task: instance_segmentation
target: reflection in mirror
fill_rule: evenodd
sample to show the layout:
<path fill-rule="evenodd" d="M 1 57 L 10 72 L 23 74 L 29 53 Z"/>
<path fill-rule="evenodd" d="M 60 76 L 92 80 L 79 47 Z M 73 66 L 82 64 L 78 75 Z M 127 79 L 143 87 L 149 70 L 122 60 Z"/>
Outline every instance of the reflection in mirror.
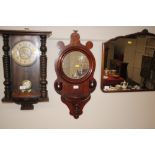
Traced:
<path fill-rule="evenodd" d="M 146 30 L 142 30 L 144 31 L 138 33 L 129 35 L 124 37 L 118 37 L 114 39 L 112 39 L 104 44 L 104 64 L 102 75 L 102 90 L 106 92 L 115 92 L 134 91 L 138 91 L 155 90 L 155 35 L 151 33 L 147 33 L 149 32 Z"/>
<path fill-rule="evenodd" d="M 68 77 L 72 79 L 79 79 L 83 77 L 88 73 L 89 69 L 89 61 L 87 57 L 82 53 L 78 51 L 74 51 L 70 53 L 65 56 L 63 62 L 62 66 L 64 74 Z"/>

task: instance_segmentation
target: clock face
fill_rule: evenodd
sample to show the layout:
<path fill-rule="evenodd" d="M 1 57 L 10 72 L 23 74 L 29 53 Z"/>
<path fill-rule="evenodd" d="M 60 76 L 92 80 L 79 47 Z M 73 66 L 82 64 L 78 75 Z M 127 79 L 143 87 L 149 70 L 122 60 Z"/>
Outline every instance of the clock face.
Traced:
<path fill-rule="evenodd" d="M 88 73 L 89 69 L 89 61 L 86 55 L 79 51 L 72 51 L 71 53 L 67 54 L 64 58 L 62 65 L 63 71 L 67 77 L 68 77 L 72 79 L 80 79 L 82 78 Z"/>
<path fill-rule="evenodd" d="M 12 56 L 14 61 L 18 64 L 22 66 L 28 66 L 32 65 L 35 61 L 37 57 L 37 49 L 33 43 L 29 41 L 22 41 L 20 42 L 19 42 L 13 47 L 12 52 Z"/>

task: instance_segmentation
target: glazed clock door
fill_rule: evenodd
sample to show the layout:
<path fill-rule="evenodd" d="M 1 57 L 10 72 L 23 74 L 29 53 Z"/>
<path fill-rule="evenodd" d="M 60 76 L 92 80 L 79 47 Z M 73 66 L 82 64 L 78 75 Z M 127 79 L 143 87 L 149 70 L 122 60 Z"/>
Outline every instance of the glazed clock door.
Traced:
<path fill-rule="evenodd" d="M 88 73 L 89 69 L 89 61 L 86 55 L 79 51 L 74 51 L 65 56 L 62 65 L 63 63 L 62 68 L 64 73 L 68 78 L 75 79 L 80 79 L 82 78 Z"/>
<path fill-rule="evenodd" d="M 40 95 L 40 84 L 39 86 L 40 80 L 40 53 L 41 55 L 39 48 L 40 48 L 39 39 L 41 39 L 37 36 L 19 36 L 21 37 L 16 36 L 12 36 L 10 37 L 11 49 L 11 67 L 12 73 L 11 71 L 12 87 L 12 91 L 13 89 L 12 96 L 14 97 L 22 95 L 23 93 L 28 94 L 34 95 L 39 97 Z M 20 41 L 23 40 L 25 41 Z"/>

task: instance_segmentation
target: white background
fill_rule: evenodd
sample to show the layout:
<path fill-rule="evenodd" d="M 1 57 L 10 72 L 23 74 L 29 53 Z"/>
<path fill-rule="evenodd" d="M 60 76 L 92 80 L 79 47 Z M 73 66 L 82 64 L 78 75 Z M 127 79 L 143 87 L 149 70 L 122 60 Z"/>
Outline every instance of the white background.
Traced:
<path fill-rule="evenodd" d="M 76 1 L 45 1 L 47 0 L 41 1 L 12 1 L 6 0 L 1 2 L 0 16 L 2 26 L 12 25 L 16 26 L 17 25 L 29 26 L 44 25 L 62 25 L 60 26 L 69 25 L 74 25 L 78 26 L 83 25 L 87 26 L 119 25 L 133 25 L 137 26 L 146 25 L 154 25 L 154 6 L 153 1 L 137 1 L 133 0 L 127 1 L 121 0 L 114 1 L 110 0 L 106 1 L 101 0 L 89 1 L 84 1 L 80 0 Z M 154 130 L 107 130 L 81 130 L 76 131 L 74 130 L 64 131 L 39 130 L 28 131 L 23 130 L 9 131 L 1 131 L 1 139 L 0 143 L 1 149 L 1 154 L 44 154 L 82 154 L 154 154 L 154 141 L 155 137 Z M 87 104 L 85 109 L 88 110 L 91 104 Z M 8 105 L 7 108 L 11 108 L 14 105 Z M 67 109 L 64 115 L 67 116 Z M 143 96 L 142 100 L 145 100 L 145 96 Z M 59 104 L 61 108 L 64 105 Z M 138 101 L 140 96 L 137 95 Z M 87 114 L 86 110 L 83 114 Z M 152 100 L 152 107 L 154 102 Z M 130 98 L 132 102 L 132 96 Z M 122 95 L 126 98 L 126 96 Z"/>
<path fill-rule="evenodd" d="M 121 129 L 119 128 L 128 129 L 146 128 L 150 129 L 155 128 L 155 107 L 154 100 L 155 92 L 122 93 L 112 93 L 108 94 L 101 91 L 100 87 L 101 79 L 100 81 L 101 73 L 101 63 L 102 43 L 114 37 L 127 34 L 134 33 L 138 31 L 141 31 L 145 28 L 147 28 L 150 32 L 155 33 L 155 27 L 113 27 L 66 27 L 41 27 L 29 27 L 29 29 L 38 30 L 43 30 L 52 31 L 53 35 L 48 39 L 47 46 L 48 49 L 47 54 L 48 59 L 47 72 L 49 102 L 45 102 L 34 105 L 34 110 L 26 111 L 21 111 L 19 105 L 13 104 L 0 104 L 0 128 L 42 128 L 44 129 L 49 128 L 72 129 L 70 128 L 87 129 L 112 129 Z M 55 92 L 54 86 L 54 82 L 57 78 L 55 72 L 54 63 L 58 56 L 59 50 L 57 46 L 57 41 L 63 40 L 67 45 L 69 42 L 70 35 L 74 29 L 78 29 L 81 36 L 81 40 L 85 45 L 86 41 L 92 40 L 94 45 L 92 49 L 91 49 L 95 57 L 96 61 L 96 68 L 94 76 L 97 82 L 97 87 L 95 91 L 91 94 L 91 100 L 84 106 L 83 113 L 77 121 L 69 114 L 69 110 L 66 105 L 61 102 L 60 95 Z M 0 27 L 2 29 L 23 29 L 23 27 Z M 3 71 L 2 59 L 0 59 L 0 74 L 3 75 Z M 0 87 L 4 89 L 3 83 L 3 76 L 0 76 Z M 3 89 L 0 89 L 0 99 L 4 96 Z M 4 45 L 2 37 L 0 40 L 0 46 Z M 1 58 L 3 54 L 1 49 Z"/>

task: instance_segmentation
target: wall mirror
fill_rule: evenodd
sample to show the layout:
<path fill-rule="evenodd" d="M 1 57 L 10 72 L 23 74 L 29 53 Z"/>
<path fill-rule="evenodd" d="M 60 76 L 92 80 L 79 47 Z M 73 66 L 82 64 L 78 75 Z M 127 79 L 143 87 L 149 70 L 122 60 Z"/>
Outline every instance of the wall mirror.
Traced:
<path fill-rule="evenodd" d="M 136 33 L 124 36 L 120 36 L 112 39 L 103 44 L 102 49 L 102 64 L 101 83 L 101 87 L 102 91 L 107 92 L 126 92 L 147 91 L 151 91 L 155 90 L 155 34 L 149 33 L 146 29 L 141 32 Z"/>
<path fill-rule="evenodd" d="M 58 42 L 58 46 L 60 50 L 59 56 L 55 63 L 55 71 L 56 69 L 57 78 L 54 84 L 55 89 L 57 93 L 61 95 L 61 101 L 65 104 L 66 104 L 69 109 L 71 115 L 76 119 L 83 113 L 83 109 L 86 103 L 90 100 L 91 96 L 90 94 L 95 90 L 96 86 L 96 81 L 93 76 L 94 74 L 96 64 L 95 59 L 91 51 L 89 50 L 93 47 L 93 43 L 89 41 L 84 45 L 80 43 L 80 35 L 76 32 L 78 31 L 74 31 L 71 35 L 71 39 L 70 44 L 66 45 L 62 42 Z"/>

